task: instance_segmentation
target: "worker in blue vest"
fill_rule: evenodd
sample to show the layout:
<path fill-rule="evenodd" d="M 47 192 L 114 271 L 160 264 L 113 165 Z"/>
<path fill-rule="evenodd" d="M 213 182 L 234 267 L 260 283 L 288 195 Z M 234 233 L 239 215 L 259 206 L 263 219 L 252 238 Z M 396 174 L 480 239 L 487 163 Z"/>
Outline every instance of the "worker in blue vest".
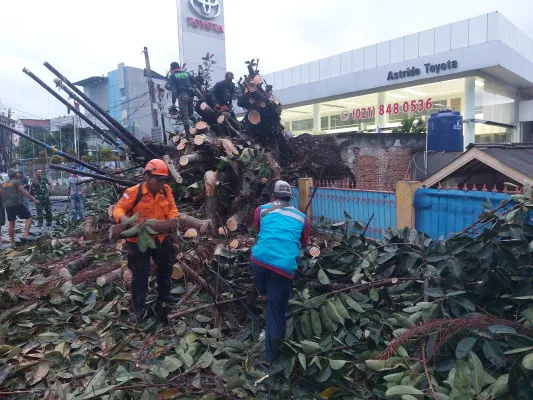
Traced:
<path fill-rule="evenodd" d="M 254 224 L 258 234 L 257 244 L 253 247 L 251 257 L 251 265 L 254 275 L 254 280 L 264 306 L 266 317 L 266 361 L 271 364 L 279 358 L 280 353 L 275 344 L 277 339 L 284 340 L 286 331 L 286 311 L 292 291 L 292 285 L 301 248 L 308 245 L 310 229 L 310 222 L 306 215 L 290 205 L 292 194 L 291 187 L 287 182 L 279 180 L 274 184 L 271 202 L 257 208 L 255 212 Z"/>

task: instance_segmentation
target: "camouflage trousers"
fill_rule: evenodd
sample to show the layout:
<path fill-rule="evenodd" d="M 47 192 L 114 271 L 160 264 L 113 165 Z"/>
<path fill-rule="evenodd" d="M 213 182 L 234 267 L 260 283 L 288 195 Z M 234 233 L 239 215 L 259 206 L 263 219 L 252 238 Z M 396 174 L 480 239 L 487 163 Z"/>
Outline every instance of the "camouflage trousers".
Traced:
<path fill-rule="evenodd" d="M 187 132 L 189 128 L 192 127 L 192 123 L 191 119 L 193 116 L 194 111 L 193 108 L 193 96 L 190 94 L 178 94 L 178 104 L 179 108 L 180 118 L 184 125 L 184 129 L 185 128 Z"/>
<path fill-rule="evenodd" d="M 49 196 L 37 196 L 36 198 L 39 202 L 40 203 L 36 204 L 37 218 L 38 222 L 41 223 L 43 222 L 43 210 L 46 217 L 46 219 L 48 223 L 52 223 L 52 214 L 50 198 Z"/>

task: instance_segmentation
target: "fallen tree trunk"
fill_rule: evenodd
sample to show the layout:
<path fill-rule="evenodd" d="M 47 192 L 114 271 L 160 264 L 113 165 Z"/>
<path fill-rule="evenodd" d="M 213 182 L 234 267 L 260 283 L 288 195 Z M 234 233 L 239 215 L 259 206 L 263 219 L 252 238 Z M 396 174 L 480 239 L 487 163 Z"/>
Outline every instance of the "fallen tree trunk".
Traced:
<path fill-rule="evenodd" d="M 167 165 L 171 174 L 176 182 L 176 183 L 181 184 L 183 181 L 183 179 L 177 170 L 174 164 L 172 159 L 167 155 L 163 155 L 163 159 Z"/>
<path fill-rule="evenodd" d="M 207 218 L 211 223 L 211 225 L 215 228 L 217 219 L 217 198 L 216 194 L 217 178 L 217 172 L 209 170 L 204 175 L 204 181 L 206 198 L 205 203 L 205 214 Z"/>
<path fill-rule="evenodd" d="M 201 234 L 205 234 L 214 228 L 213 227 L 211 221 L 207 220 L 203 220 L 184 214 L 180 213 L 179 218 L 179 223 L 188 229 L 193 228 L 197 230 Z"/>
<path fill-rule="evenodd" d="M 179 160 L 179 165 L 184 166 L 194 163 L 204 162 L 207 157 L 202 153 L 197 152 L 192 154 L 181 156 Z"/>
<path fill-rule="evenodd" d="M 123 272 L 122 267 L 113 271 L 101 276 L 96 279 L 96 282 L 98 286 L 103 286 L 107 284 L 112 283 L 122 278 L 123 274 Z"/>

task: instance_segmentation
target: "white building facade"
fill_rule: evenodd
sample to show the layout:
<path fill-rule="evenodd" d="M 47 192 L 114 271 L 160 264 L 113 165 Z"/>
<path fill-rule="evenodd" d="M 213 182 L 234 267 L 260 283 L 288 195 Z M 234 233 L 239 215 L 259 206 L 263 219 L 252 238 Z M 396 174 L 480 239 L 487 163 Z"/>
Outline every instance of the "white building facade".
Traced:
<path fill-rule="evenodd" d="M 479 142 L 518 142 L 530 137 L 533 124 L 533 41 L 498 12 L 494 12 L 358 49 L 265 75 L 265 80 L 274 87 L 275 93 L 284 106 L 282 118 L 287 130 L 295 132 L 312 132 L 333 133 L 351 131 L 369 132 L 386 131 L 398 126 L 403 119 L 422 117 L 446 108 L 458 110 L 463 115 L 465 144 Z"/>

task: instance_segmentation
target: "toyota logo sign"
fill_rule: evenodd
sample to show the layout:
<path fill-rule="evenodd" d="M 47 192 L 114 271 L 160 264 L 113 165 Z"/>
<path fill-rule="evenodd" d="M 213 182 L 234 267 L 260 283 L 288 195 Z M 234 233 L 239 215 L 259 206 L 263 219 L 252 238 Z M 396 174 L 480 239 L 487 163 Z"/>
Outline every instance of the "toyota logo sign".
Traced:
<path fill-rule="evenodd" d="M 221 5 L 219 0 L 190 0 L 190 5 L 194 12 L 200 16 L 207 19 L 213 19 L 219 16 L 221 9 Z"/>
<path fill-rule="evenodd" d="M 348 121 L 350 117 L 350 113 L 346 111 L 342 111 L 340 115 L 340 119 L 343 123 L 344 122 Z"/>

